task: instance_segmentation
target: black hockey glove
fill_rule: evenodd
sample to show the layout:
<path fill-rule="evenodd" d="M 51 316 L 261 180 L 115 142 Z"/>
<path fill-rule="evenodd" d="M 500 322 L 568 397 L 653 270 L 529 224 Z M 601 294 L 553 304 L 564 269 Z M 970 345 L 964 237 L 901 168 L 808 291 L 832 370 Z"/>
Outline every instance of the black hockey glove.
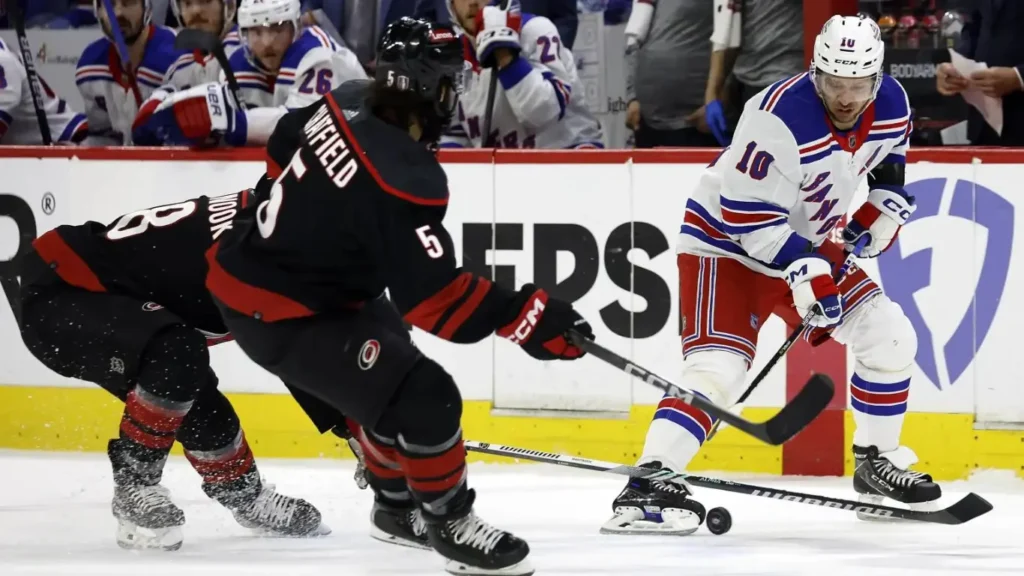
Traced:
<path fill-rule="evenodd" d="M 547 293 L 531 284 L 521 287 L 519 300 L 524 301 L 516 318 L 495 333 L 499 336 L 504 337 L 519 345 L 531 356 L 539 360 L 574 360 L 583 356 L 585 352 L 568 341 L 564 335 L 572 328 L 588 338 L 593 338 L 593 331 L 588 322 L 567 302 L 549 297 Z"/>

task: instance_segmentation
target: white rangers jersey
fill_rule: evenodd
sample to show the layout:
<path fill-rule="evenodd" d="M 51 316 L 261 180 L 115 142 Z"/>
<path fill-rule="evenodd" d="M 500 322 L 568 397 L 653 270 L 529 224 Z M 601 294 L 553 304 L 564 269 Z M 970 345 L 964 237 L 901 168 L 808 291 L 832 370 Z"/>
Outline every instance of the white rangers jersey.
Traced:
<path fill-rule="evenodd" d="M 90 135 L 100 138 L 90 138 L 90 143 L 101 144 L 131 144 L 131 128 L 141 102 L 146 100 L 162 83 L 170 66 L 177 60 L 181 52 L 174 49 L 175 31 L 165 27 L 149 25 L 148 35 L 143 56 L 135 73 L 139 94 L 135 95 L 127 75 L 123 73 L 115 45 L 105 37 L 90 43 L 83 52 L 79 60 L 76 72 L 76 82 L 84 102 L 88 119 Z"/>
<path fill-rule="evenodd" d="M 26 71 L 19 56 L 10 50 L 0 38 L 0 144 L 15 145 L 35 145 L 43 143 Z M 40 76 L 44 108 L 52 142 L 57 143 L 77 142 L 84 138 L 88 127 L 85 114 L 77 113 L 62 99 L 57 96 Z"/>
<path fill-rule="evenodd" d="M 171 65 L 164 78 L 163 85 L 172 87 L 176 90 L 182 90 L 205 83 L 222 81 L 222 71 L 220 65 L 211 54 L 203 55 L 199 50 L 183 54 Z M 234 26 L 224 37 L 221 42 L 226 56 L 230 59 L 234 52 L 241 47 L 238 27 Z"/>
<path fill-rule="evenodd" d="M 555 148 L 603 147 L 601 126 L 587 108 L 572 53 L 563 45 L 554 24 L 547 18 L 523 13 L 520 33 L 521 55 L 499 72 L 491 123 L 492 143 L 501 148 Z M 479 67 L 471 39 L 464 37 L 466 60 L 473 70 L 467 72 L 455 119 L 440 144 L 444 147 L 481 147 L 483 143 L 482 131 L 492 70 Z"/>
<path fill-rule="evenodd" d="M 821 244 L 849 210 L 854 194 L 867 173 L 881 163 L 904 163 L 911 130 L 908 96 L 897 80 L 884 75 L 875 101 L 869 105 L 853 129 L 843 132 L 835 130 L 807 72 L 775 83 L 747 101 L 731 144 L 705 171 L 687 205 L 677 244 L 678 253 L 734 258 L 753 270 L 774 277 L 782 277 L 785 264 L 793 258 L 786 243 L 794 232 L 817 246 Z"/>
<path fill-rule="evenodd" d="M 242 98 L 247 108 L 247 144 L 264 144 L 269 138 L 278 119 L 289 109 L 301 108 L 314 103 L 323 96 L 349 80 L 368 78 L 353 51 L 333 41 L 323 30 L 316 26 L 307 26 L 282 57 L 281 69 L 275 74 L 265 70 L 255 64 L 248 58 L 245 50 L 236 50 L 229 62 L 238 82 Z"/>

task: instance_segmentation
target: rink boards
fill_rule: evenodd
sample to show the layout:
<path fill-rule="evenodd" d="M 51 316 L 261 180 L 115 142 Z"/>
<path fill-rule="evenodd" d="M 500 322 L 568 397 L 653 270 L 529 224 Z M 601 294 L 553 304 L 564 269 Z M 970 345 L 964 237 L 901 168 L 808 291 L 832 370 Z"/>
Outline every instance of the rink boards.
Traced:
<path fill-rule="evenodd" d="M 441 157 L 450 178 L 451 200 L 446 222 L 463 266 L 517 286 L 531 280 L 576 303 L 604 344 L 671 379 L 681 368 L 674 245 L 686 198 L 715 151 L 699 151 L 546 152 L 478 151 L 446 153 Z M 893 249 L 876 261 L 860 262 L 912 319 L 920 341 L 904 438 L 939 477 L 964 477 L 976 468 L 1024 469 L 1024 393 L 1019 382 L 1024 365 L 1015 336 L 1024 310 L 1014 295 L 1024 293 L 1024 252 L 1016 210 L 1024 174 L 1024 154 L 1008 151 L 914 150 L 907 171 L 909 188 L 920 206 Z M 454 375 L 467 402 L 464 419 L 465 437 L 620 461 L 635 459 L 659 394 L 592 359 L 558 364 L 535 363 L 510 343 L 491 340 L 459 347 L 417 331 L 416 342 Z M 30 239 L 59 224 L 109 219 L 126 212 L 206 194 L 218 195 L 251 186 L 262 172 L 259 151 L 201 153 L 161 150 L 79 150 L 75 159 L 58 150 L 0 149 L 0 279 L 8 295 L 16 282 L 10 260 Z M 29 355 L 20 341 L 10 305 L 0 311 L 0 447 L 98 451 L 115 431 L 120 406 L 95 387 L 52 374 Z M 215 347 L 211 355 L 223 389 L 230 393 L 257 454 L 265 456 L 337 456 L 342 453 L 330 437 L 319 437 L 275 379 L 248 361 L 233 343 Z M 849 474 L 848 447 L 852 431 L 845 386 L 841 386 L 833 405 L 807 432 L 782 448 L 767 447 L 728 429 L 707 446 L 694 468 L 796 474 Z M 815 371 L 828 373 L 843 384 L 853 367 L 843 348 L 831 343 L 813 350 L 799 343 L 752 397 L 747 414 L 766 418 Z M 774 318 L 763 325 L 755 371 L 784 339 L 786 329 Z"/>

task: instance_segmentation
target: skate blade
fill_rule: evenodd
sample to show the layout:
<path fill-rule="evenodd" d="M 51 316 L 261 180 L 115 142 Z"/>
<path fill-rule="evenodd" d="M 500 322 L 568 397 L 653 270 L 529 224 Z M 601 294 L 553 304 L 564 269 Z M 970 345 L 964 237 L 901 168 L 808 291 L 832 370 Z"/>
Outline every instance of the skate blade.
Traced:
<path fill-rule="evenodd" d="M 527 558 L 517 563 L 507 567 L 490 569 L 472 566 L 462 562 L 448 559 L 445 567 L 445 571 L 451 574 L 459 576 L 529 576 L 533 575 L 535 571 Z"/>
<path fill-rule="evenodd" d="M 126 550 L 153 550 L 174 551 L 180 549 L 183 543 L 183 534 L 181 528 L 177 526 L 156 529 L 142 527 L 125 520 L 119 520 L 116 535 L 116 540 L 119 547 Z"/>
<path fill-rule="evenodd" d="M 938 501 L 934 501 L 918 503 L 905 503 L 890 499 L 880 495 L 860 494 L 857 500 L 864 504 L 875 506 L 883 505 L 892 507 L 907 508 L 914 511 L 923 512 L 934 512 L 940 509 Z M 908 520 L 898 518 L 890 516 L 883 516 L 857 511 L 857 518 L 863 521 L 883 523 L 892 523 L 907 522 Z"/>
<path fill-rule="evenodd" d="M 600 529 L 600 534 L 619 535 L 649 535 L 672 536 L 684 536 L 694 533 L 699 527 L 699 518 L 692 513 L 661 522 L 646 521 L 642 512 L 636 509 L 624 509 L 621 513 L 606 521 Z"/>
<path fill-rule="evenodd" d="M 310 538 L 319 538 L 329 535 L 333 532 L 330 527 L 323 523 L 321 523 L 314 529 L 309 532 L 302 534 L 297 534 L 275 530 L 263 527 L 257 527 L 243 526 L 251 531 L 256 536 L 268 538 L 303 539 Z"/>
<path fill-rule="evenodd" d="M 370 536 L 379 541 L 389 544 L 423 550 L 433 550 L 429 545 L 424 545 L 418 542 L 390 534 L 380 529 L 375 526 L 371 525 Z"/>

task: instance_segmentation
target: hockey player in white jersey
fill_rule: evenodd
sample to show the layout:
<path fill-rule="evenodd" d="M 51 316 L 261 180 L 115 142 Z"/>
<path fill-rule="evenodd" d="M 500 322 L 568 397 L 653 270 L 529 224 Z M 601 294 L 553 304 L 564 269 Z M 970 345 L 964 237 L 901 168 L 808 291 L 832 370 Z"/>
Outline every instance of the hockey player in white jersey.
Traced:
<path fill-rule="evenodd" d="M 587 108 L 583 88 L 578 77 L 572 53 L 563 44 L 553 23 L 545 17 L 519 13 L 516 0 L 511 1 L 508 12 L 489 5 L 488 0 L 447 0 L 452 19 L 465 32 L 466 60 L 471 72 L 466 77 L 455 120 L 441 143 L 441 147 L 480 147 L 485 145 L 483 132 L 491 75 L 498 74 L 491 126 L 491 145 L 503 148 L 603 148 L 601 127 Z"/>
<path fill-rule="evenodd" d="M 917 456 L 899 443 L 917 345 L 916 333 L 900 307 L 883 294 L 877 285 L 855 265 L 837 282 L 847 250 L 861 257 L 875 257 L 891 246 L 916 205 L 904 188 L 904 167 L 910 129 L 908 99 L 898 81 L 882 73 L 883 46 L 877 25 L 868 19 L 835 16 L 826 23 L 815 41 L 811 71 L 776 83 L 747 101 L 731 145 L 705 172 L 688 202 L 677 245 L 685 364 L 679 384 L 721 405 L 730 405 L 741 394 L 756 348 L 758 327 L 774 312 L 793 327 L 808 317 L 812 344 L 831 338 L 847 346 L 856 360 L 850 395 L 856 429 L 852 442 L 856 465 L 853 485 L 863 500 L 876 503 L 887 497 L 913 506 L 935 502 L 942 491 L 929 475 L 909 470 Z M 689 534 L 704 520 L 704 507 L 682 486 L 633 479 L 612 504 L 616 515 L 602 527 L 603 532 Z M 664 398 L 658 406 L 638 465 L 682 471 L 697 453 L 715 423 L 708 414 L 674 398 Z M 827 238 L 850 207 L 853 195 L 866 175 L 870 194 L 841 232 L 846 251 Z"/>
<path fill-rule="evenodd" d="M 19 55 L 11 51 L 1 38 L 0 41 L 0 144 L 9 145 L 37 145 L 43 142 L 27 74 Z M 85 115 L 76 112 L 48 86 L 40 76 L 39 82 L 42 93 L 43 106 L 52 143 L 64 144 L 80 142 L 86 136 L 88 127 Z"/>
<path fill-rule="evenodd" d="M 242 0 L 237 11 L 243 49 L 235 51 L 229 62 L 238 82 L 244 105 L 238 104 L 225 83 L 207 83 L 173 94 L 155 94 L 136 118 L 136 135 L 147 140 L 158 139 L 166 144 L 191 145 L 219 140 L 229 145 L 236 146 L 265 144 L 280 117 L 289 110 L 310 105 L 346 81 L 368 78 L 354 53 L 334 41 L 317 26 L 302 26 L 300 0 Z"/>
<path fill-rule="evenodd" d="M 89 44 L 80 57 L 76 72 L 76 82 L 83 99 L 89 126 L 87 144 L 104 145 L 130 144 L 132 123 L 141 105 L 161 84 L 169 68 L 181 53 L 174 50 L 174 30 L 150 23 L 151 11 L 149 0 L 112 0 L 114 12 L 129 52 L 130 66 L 134 72 L 134 81 L 122 68 L 117 50 L 112 38 L 111 29 L 101 0 L 93 0 L 93 5 L 105 36 Z"/>
<path fill-rule="evenodd" d="M 237 6 L 237 0 L 171 0 L 171 8 L 182 28 L 198 29 L 215 35 L 220 38 L 226 56 L 230 57 L 241 46 L 238 28 L 234 23 Z M 198 51 L 194 51 L 182 55 L 172 65 L 168 71 L 163 82 L 165 91 L 169 85 L 176 90 L 182 90 L 204 83 L 222 81 L 221 67 L 212 54 L 204 54 Z"/>

